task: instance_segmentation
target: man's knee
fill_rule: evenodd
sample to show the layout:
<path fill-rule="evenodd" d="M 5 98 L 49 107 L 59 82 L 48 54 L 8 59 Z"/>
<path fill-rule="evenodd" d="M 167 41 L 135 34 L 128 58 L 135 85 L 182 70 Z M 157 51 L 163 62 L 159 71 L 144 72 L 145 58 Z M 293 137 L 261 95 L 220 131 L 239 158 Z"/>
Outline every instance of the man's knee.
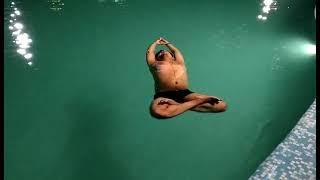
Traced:
<path fill-rule="evenodd" d="M 160 119 L 164 119 L 168 118 L 173 117 L 173 112 L 171 112 L 170 108 L 163 109 L 163 108 L 156 107 L 152 107 L 151 110 L 151 115 L 156 118 Z"/>

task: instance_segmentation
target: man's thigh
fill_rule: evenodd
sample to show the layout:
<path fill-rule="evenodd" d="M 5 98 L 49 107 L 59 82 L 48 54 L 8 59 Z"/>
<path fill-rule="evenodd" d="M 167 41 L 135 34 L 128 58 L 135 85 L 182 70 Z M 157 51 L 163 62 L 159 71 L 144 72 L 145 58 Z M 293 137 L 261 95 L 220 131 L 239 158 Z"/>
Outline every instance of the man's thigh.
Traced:
<path fill-rule="evenodd" d="M 226 110 L 227 106 L 225 102 L 219 98 L 214 96 L 205 95 L 205 94 L 196 93 L 192 93 L 184 97 L 184 100 L 185 102 L 197 99 L 205 98 L 210 97 L 212 97 L 216 99 L 215 101 L 212 101 L 212 103 L 207 103 L 201 104 L 196 107 L 193 109 L 192 110 L 200 111 L 203 112 L 205 108 L 206 113 L 207 111 L 216 112 L 221 112 Z"/>
<path fill-rule="evenodd" d="M 206 95 L 204 94 L 196 93 L 192 93 L 184 97 L 184 101 L 189 101 L 197 99 L 201 99 L 209 97 L 214 97 L 212 98 L 220 99 L 220 98 L 213 96 Z"/>

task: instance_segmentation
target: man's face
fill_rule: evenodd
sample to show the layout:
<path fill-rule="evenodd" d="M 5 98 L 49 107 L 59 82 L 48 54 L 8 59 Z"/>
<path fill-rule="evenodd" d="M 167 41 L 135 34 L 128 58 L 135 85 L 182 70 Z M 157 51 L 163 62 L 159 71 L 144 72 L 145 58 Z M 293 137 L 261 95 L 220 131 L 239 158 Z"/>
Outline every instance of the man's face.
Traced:
<path fill-rule="evenodd" d="M 164 61 L 173 60 L 174 57 L 173 56 L 171 53 L 165 50 L 161 50 L 157 56 L 156 59 L 160 61 Z"/>

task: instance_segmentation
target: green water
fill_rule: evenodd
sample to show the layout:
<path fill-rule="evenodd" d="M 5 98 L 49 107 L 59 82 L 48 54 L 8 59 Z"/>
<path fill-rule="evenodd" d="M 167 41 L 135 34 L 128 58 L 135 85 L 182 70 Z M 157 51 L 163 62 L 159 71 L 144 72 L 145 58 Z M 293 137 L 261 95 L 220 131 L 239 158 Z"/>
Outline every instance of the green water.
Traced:
<path fill-rule="evenodd" d="M 91 1 L 81 1 L 61 0 L 58 11 L 53 10 L 53 3 L 45 1 L 24 1 L 15 3 L 21 10 L 25 30 L 32 39 L 33 66 L 28 66 L 25 59 L 18 55 L 6 20 L 4 30 L 5 43 L 4 66 L 4 102 L 5 180 L 12 180 L 149 180 L 245 180 L 254 172 L 257 167 L 284 138 L 315 98 L 315 55 L 305 55 L 301 49 L 301 45 L 307 42 L 315 43 L 314 0 L 279 1 L 279 9 L 271 13 L 265 22 L 256 19 L 262 8 L 258 1 L 189 1 L 120 1 L 116 3 L 109 0 Z M 146 47 L 161 35 L 180 48 L 185 58 L 189 75 L 190 89 L 197 92 L 222 97 L 230 106 L 226 112 L 217 114 L 205 114 L 190 112 L 169 120 L 161 121 L 152 118 L 149 114 L 148 108 L 153 96 L 153 81 L 145 61 Z M 9 17 L 9 2 L 5 2 L 5 17 Z"/>

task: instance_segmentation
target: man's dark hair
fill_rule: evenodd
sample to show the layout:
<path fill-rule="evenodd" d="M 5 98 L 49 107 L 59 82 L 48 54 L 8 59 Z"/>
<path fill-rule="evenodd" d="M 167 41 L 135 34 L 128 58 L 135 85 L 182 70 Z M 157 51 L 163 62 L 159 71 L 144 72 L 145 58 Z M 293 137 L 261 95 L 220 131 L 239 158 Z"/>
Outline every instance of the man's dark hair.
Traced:
<path fill-rule="evenodd" d="M 155 54 L 155 58 L 158 59 L 159 54 L 163 51 L 165 50 L 160 50 Z"/>
<path fill-rule="evenodd" d="M 164 50 L 160 50 L 155 54 L 155 58 L 158 59 L 159 54 L 163 51 L 166 51 Z M 170 51 L 167 51 L 173 56 L 171 57 L 175 58 L 174 54 Z"/>

